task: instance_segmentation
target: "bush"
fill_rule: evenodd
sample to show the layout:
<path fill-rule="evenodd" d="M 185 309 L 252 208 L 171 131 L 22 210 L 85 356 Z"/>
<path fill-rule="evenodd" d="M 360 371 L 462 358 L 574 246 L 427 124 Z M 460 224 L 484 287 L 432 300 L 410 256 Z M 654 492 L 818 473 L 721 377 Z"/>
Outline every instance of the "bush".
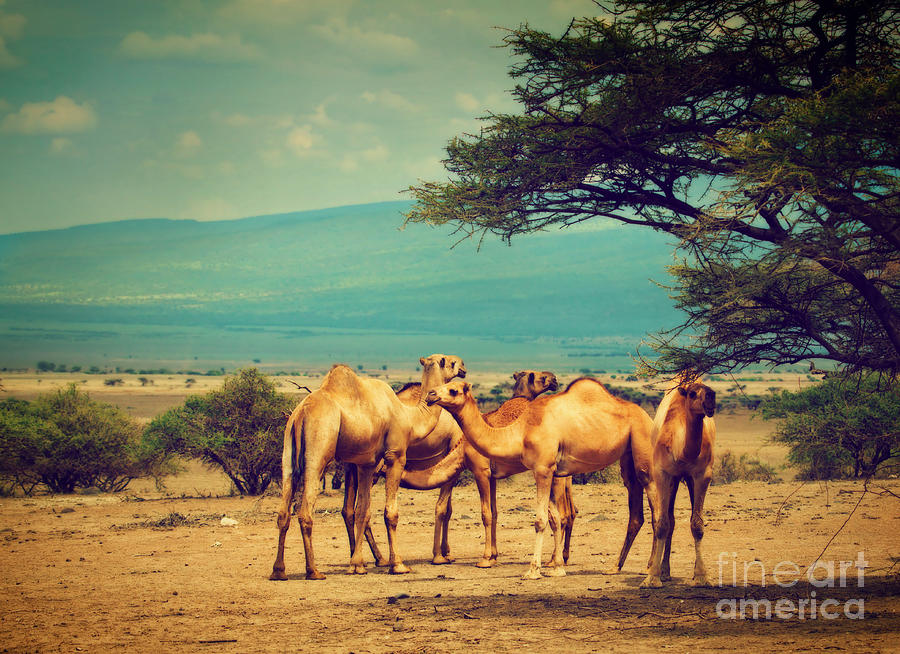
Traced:
<path fill-rule="evenodd" d="M 202 395 L 189 396 L 183 406 L 170 410 L 152 421 L 146 431 L 147 438 L 157 444 L 160 449 L 202 459 L 207 463 L 219 467 L 232 481 L 240 494 L 255 495 L 263 494 L 272 481 L 280 478 L 285 412 L 292 408 L 294 400 L 276 391 L 274 383 L 260 374 L 256 368 L 240 370 L 237 375 L 226 378 L 221 389 Z"/>
<path fill-rule="evenodd" d="M 621 474 L 617 465 L 611 465 L 604 469 L 588 473 L 580 473 L 572 475 L 572 483 L 576 485 L 618 483 L 621 479 Z"/>
<path fill-rule="evenodd" d="M 888 382 L 876 376 L 855 375 L 827 379 L 821 383 L 798 392 L 785 392 L 771 396 L 762 405 L 763 419 L 779 421 L 773 440 L 790 446 L 789 460 L 800 468 L 799 479 L 821 479 L 869 476 L 875 474 L 881 464 L 900 455 L 900 381 Z"/>
<path fill-rule="evenodd" d="M 727 484 L 737 481 L 762 481 L 772 483 L 780 481 L 775 468 L 762 462 L 755 458 L 749 458 L 747 454 L 743 454 L 738 458 L 729 450 L 725 450 L 718 458 L 715 464 L 713 474 L 713 484 Z"/>
<path fill-rule="evenodd" d="M 0 402 L 0 477 L 7 488 L 18 486 L 27 496 L 43 485 L 51 492 L 70 493 L 79 488 L 93 487 L 106 492 L 122 491 L 135 478 L 161 474 L 166 456 L 142 439 L 139 426 L 131 417 L 112 405 L 93 401 L 87 393 L 79 392 L 73 383 L 67 389 L 40 396 L 32 403 L 16 400 Z"/>

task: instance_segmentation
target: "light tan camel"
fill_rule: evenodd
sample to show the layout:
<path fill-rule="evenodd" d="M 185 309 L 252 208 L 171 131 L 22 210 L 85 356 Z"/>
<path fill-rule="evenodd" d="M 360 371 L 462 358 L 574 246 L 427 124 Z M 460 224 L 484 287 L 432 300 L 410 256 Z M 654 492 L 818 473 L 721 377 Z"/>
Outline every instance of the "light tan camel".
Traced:
<path fill-rule="evenodd" d="M 456 418 L 469 442 L 483 455 L 498 463 L 515 466 L 520 465 L 532 471 L 536 484 L 535 548 L 529 571 L 523 577 L 527 579 L 540 579 L 543 536 L 550 516 L 558 511 L 549 501 L 552 478 L 600 470 L 619 459 L 629 498 L 629 523 L 618 566 L 619 570 L 643 521 L 643 500 L 642 487 L 646 489 L 652 512 L 656 514 L 656 491 L 651 473 L 650 433 L 652 422 L 646 412 L 637 405 L 614 397 L 597 380 L 582 378 L 571 383 L 563 393 L 534 400 L 515 421 L 504 427 L 491 427 L 480 414 L 469 384 L 455 380 L 429 392 L 425 401 L 444 407 Z M 550 563 L 549 576 L 565 575 L 564 562 L 557 555 Z M 554 535 L 556 553 L 560 551 L 557 531 Z"/>
<path fill-rule="evenodd" d="M 446 411 L 442 411 L 438 424 L 427 437 L 410 446 L 407 451 L 407 461 L 401 481 L 401 487 L 419 490 L 441 488 L 435 509 L 435 521 L 432 564 L 445 564 L 453 561 L 448 540 L 449 523 L 452 512 L 452 491 L 460 473 L 465 467 L 472 471 L 479 492 L 485 536 L 484 554 L 476 567 L 491 567 L 498 557 L 496 533 L 497 513 L 496 480 L 527 470 L 523 468 L 496 467 L 469 444 L 463 442 L 462 432 L 455 420 Z M 557 390 L 558 384 L 554 373 L 527 370 L 514 373 L 514 397 L 486 417 L 490 424 L 500 426 L 513 421 L 535 397 L 549 390 Z M 571 496 L 571 479 L 561 479 L 553 485 L 554 499 L 559 507 L 562 523 L 567 527 L 563 557 L 568 560 L 568 548 L 575 511 Z M 421 384 L 409 383 L 397 393 L 405 402 L 414 403 L 421 400 Z M 355 480 L 351 479 L 345 488 L 344 519 L 352 521 L 353 500 L 349 498 L 355 491 Z M 384 561 L 370 528 L 366 529 L 366 538 L 376 561 Z M 348 476 L 355 473 L 348 470 Z"/>
<path fill-rule="evenodd" d="M 670 566 L 669 561 L 674 523 L 674 503 L 679 484 L 683 480 L 688 487 L 692 508 L 690 525 L 695 544 L 695 563 L 692 584 L 698 586 L 709 585 L 701 553 L 701 543 L 703 536 L 703 509 L 705 497 L 712 475 L 713 453 L 716 431 L 713 417 L 716 405 L 715 392 L 703 383 L 695 382 L 681 385 L 667 392 L 657 410 L 652 431 L 654 475 L 659 494 L 660 513 L 657 521 L 654 546 L 649 572 L 641 586 L 649 588 L 660 587 L 662 581 L 670 579 Z"/>
<path fill-rule="evenodd" d="M 386 480 L 385 521 L 388 533 L 389 563 L 394 575 L 411 571 L 400 559 L 396 546 L 396 530 L 399 513 L 397 495 L 408 446 L 432 432 L 441 413 L 438 407 L 429 407 L 423 401 L 411 406 L 401 402 L 390 386 L 381 380 L 359 377 L 346 366 L 339 365 L 332 368 L 319 388 L 306 397 L 293 411 L 285 429 L 282 463 L 282 500 L 277 519 L 279 535 L 276 557 L 270 579 L 285 580 L 284 543 L 290 520 L 290 510 L 296 482 L 302 474 L 302 484 L 298 515 L 304 543 L 307 579 L 323 579 L 324 575 L 316 569 L 312 544 L 312 517 L 324 468 L 331 459 L 356 465 L 358 486 L 355 510 L 355 544 L 350 562 L 349 573 L 362 574 L 366 572 L 361 543 L 364 530 L 369 521 L 369 509 L 373 475 L 377 464 L 384 459 Z M 422 388 L 427 391 L 457 376 L 465 376 L 465 368 L 459 359 L 437 354 L 419 360 L 423 368 Z"/>

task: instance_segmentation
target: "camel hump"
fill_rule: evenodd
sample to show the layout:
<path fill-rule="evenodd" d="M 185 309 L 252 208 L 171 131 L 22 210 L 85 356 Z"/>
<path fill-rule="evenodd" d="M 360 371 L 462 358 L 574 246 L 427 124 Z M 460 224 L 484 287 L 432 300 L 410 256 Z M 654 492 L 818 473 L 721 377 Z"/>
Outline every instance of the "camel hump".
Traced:
<path fill-rule="evenodd" d="M 528 408 L 530 404 L 529 400 L 522 398 L 514 398 L 507 401 L 496 410 L 484 416 L 486 422 L 493 427 L 503 427 L 513 422 Z"/>
<path fill-rule="evenodd" d="M 409 382 L 395 393 L 400 399 L 408 401 L 418 402 L 421 396 L 421 382 Z"/>

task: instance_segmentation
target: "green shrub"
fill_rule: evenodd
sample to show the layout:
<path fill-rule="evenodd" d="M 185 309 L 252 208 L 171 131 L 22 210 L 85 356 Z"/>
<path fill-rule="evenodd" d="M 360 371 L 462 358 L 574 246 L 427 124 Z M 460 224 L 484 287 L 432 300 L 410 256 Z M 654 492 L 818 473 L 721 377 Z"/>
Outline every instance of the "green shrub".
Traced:
<path fill-rule="evenodd" d="M 728 449 L 720 454 L 715 463 L 713 473 L 713 484 L 727 484 L 737 481 L 762 481 L 772 483 L 780 481 L 775 468 L 760 461 L 756 458 L 749 458 L 746 453 L 738 457 Z"/>
<path fill-rule="evenodd" d="M 621 481 L 621 474 L 617 465 L 611 465 L 604 469 L 588 473 L 580 473 L 572 475 L 572 483 L 577 485 L 617 483 Z"/>
<path fill-rule="evenodd" d="M 877 376 L 856 375 L 845 377 L 834 377 L 798 392 L 775 393 L 762 404 L 763 419 L 779 421 L 773 439 L 790 447 L 789 460 L 800 468 L 799 479 L 821 479 L 869 476 L 875 474 L 879 466 L 900 456 L 900 381 L 889 382 Z"/>
<path fill-rule="evenodd" d="M 189 396 L 182 406 L 170 410 L 153 420 L 145 432 L 148 439 L 158 444 L 159 449 L 201 459 L 207 463 L 219 467 L 232 481 L 240 494 L 255 495 L 263 494 L 272 481 L 280 478 L 285 412 L 289 412 L 294 405 L 291 398 L 276 391 L 275 384 L 252 368 L 242 370 L 224 380 L 222 388 L 203 395 Z"/>
<path fill-rule="evenodd" d="M 8 489 L 17 485 L 27 496 L 43 485 L 51 492 L 70 493 L 79 488 L 94 488 L 108 492 L 122 491 L 135 478 L 161 474 L 166 460 L 165 454 L 141 438 L 141 429 L 131 417 L 112 405 L 93 401 L 87 393 L 79 392 L 74 384 L 63 390 L 39 396 L 33 403 L 16 400 L 0 402 L 0 477 Z"/>

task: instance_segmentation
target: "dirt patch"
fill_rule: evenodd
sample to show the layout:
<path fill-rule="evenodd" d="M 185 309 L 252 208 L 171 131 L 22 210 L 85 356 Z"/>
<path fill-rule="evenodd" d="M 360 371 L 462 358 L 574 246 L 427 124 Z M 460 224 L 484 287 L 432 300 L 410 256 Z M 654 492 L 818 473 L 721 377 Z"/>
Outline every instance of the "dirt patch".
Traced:
<path fill-rule="evenodd" d="M 733 650 L 736 644 L 755 651 L 786 650 L 895 651 L 900 625 L 900 587 L 896 575 L 900 502 L 894 496 L 869 493 L 847 521 L 860 498 L 860 483 L 804 484 L 741 483 L 712 487 L 707 500 L 706 562 L 713 580 L 722 575 L 724 587 L 697 589 L 687 584 L 694 563 L 686 493 L 678 495 L 672 561 L 674 580 L 661 590 L 639 589 L 650 546 L 649 524 L 640 533 L 622 574 L 611 576 L 599 573 L 616 557 L 627 519 L 624 490 L 617 484 L 575 487 L 578 510 L 567 577 L 522 581 L 533 545 L 532 484 L 524 475 L 499 484 L 501 564 L 488 570 L 473 567 L 481 553 L 482 529 L 475 487 L 457 488 L 450 537 L 456 562 L 443 566 L 429 565 L 435 492 L 401 493 L 400 551 L 415 572 L 395 577 L 376 567 L 363 577 L 343 574 L 349 558 L 340 508 L 341 493 L 329 491 L 318 502 L 313 542 L 325 581 L 305 581 L 301 537 L 295 521 L 288 535 L 288 582 L 267 581 L 274 555 L 276 498 L 174 497 L 146 489 L 139 495 L 80 495 L 0 500 L 0 651 L 199 651 L 264 652 L 287 650 L 345 652 L 529 651 L 545 647 L 570 651 Z M 861 551 L 869 564 L 860 588 L 855 567 L 846 568 L 846 588 L 812 586 L 806 579 L 783 589 L 772 576 L 781 561 L 808 567 L 846 520 L 847 524 L 822 557 L 822 562 L 855 561 Z M 178 478 L 180 487 L 210 492 L 220 481 L 215 474 L 194 466 Z M 762 615 L 722 620 L 716 610 L 750 598 L 763 608 Z M 796 612 L 800 600 L 832 600 L 827 618 Z M 793 617 L 766 619 L 763 600 L 793 603 Z M 850 599 L 864 602 L 864 619 L 851 619 L 842 612 Z M 376 535 L 386 548 L 380 517 L 384 489 L 376 490 Z M 237 520 L 237 526 L 221 526 L 223 515 Z M 897 481 L 886 487 L 900 494 Z"/>

